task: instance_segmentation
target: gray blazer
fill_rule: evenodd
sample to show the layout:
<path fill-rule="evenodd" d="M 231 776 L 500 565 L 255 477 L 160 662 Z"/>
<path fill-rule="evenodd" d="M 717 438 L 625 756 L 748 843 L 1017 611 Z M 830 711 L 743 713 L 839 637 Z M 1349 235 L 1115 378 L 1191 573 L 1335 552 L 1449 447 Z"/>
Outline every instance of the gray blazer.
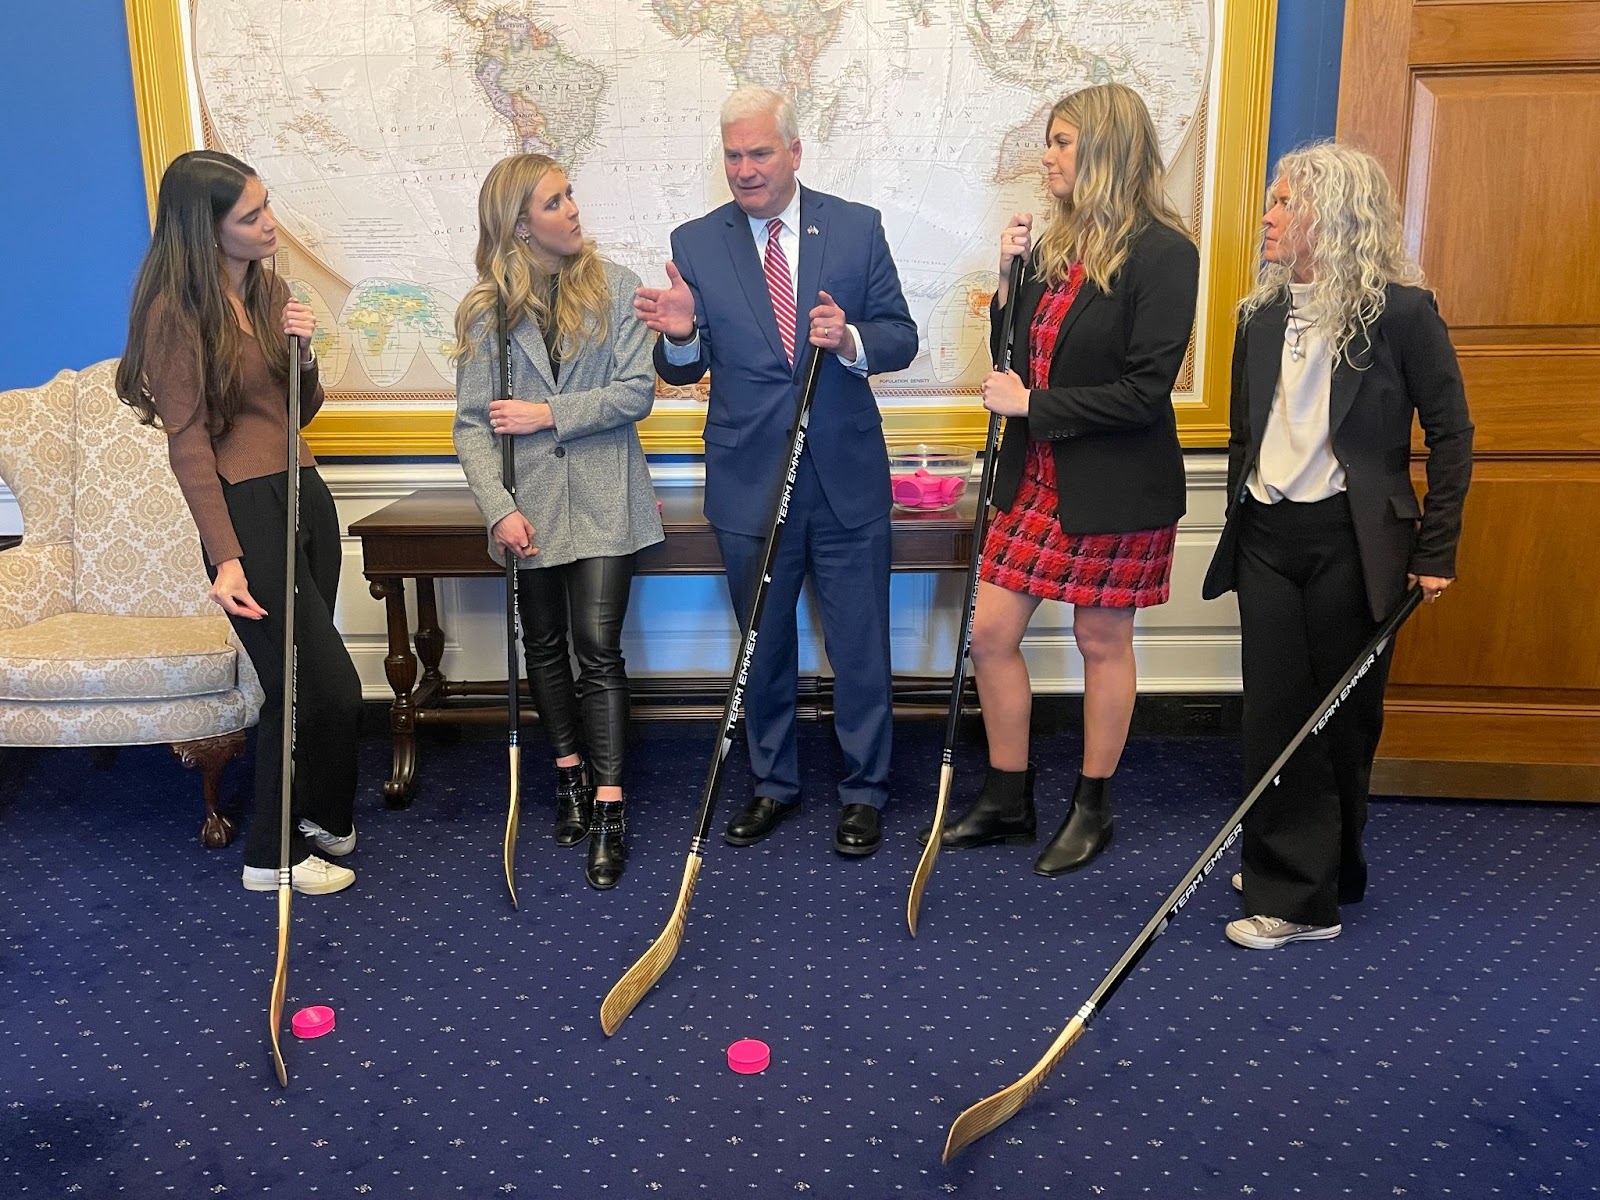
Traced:
<path fill-rule="evenodd" d="M 519 570 L 556 566 L 583 558 L 623 556 L 665 539 L 637 423 L 652 411 L 656 381 L 650 333 L 632 311 L 632 298 L 641 281 L 631 272 L 608 261 L 603 263 L 611 296 L 610 329 L 604 343 L 561 365 L 559 384 L 554 383 L 541 331 L 531 320 L 523 320 L 511 334 L 512 397 L 551 405 L 555 427 L 516 438 L 517 507 L 534 527 L 536 555 L 519 563 Z M 454 447 L 489 529 L 514 510 L 511 497 L 502 484 L 500 442 L 489 426 L 489 403 L 500 394 L 498 349 L 491 315 L 474 330 L 477 353 L 458 367 Z M 503 562 L 491 536 L 490 555 Z"/>

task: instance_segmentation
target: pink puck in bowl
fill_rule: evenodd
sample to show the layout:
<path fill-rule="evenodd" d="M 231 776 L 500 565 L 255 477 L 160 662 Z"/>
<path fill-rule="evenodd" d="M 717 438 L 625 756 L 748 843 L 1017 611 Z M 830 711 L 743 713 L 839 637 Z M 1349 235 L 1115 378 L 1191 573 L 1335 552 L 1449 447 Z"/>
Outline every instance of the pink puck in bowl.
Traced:
<path fill-rule="evenodd" d="M 753 1039 L 742 1039 L 732 1044 L 727 1051 L 728 1065 L 732 1071 L 742 1074 L 758 1073 L 765 1070 L 770 1062 L 770 1050 L 766 1043 Z"/>
<path fill-rule="evenodd" d="M 333 1030 L 335 1023 L 334 1011 L 328 1006 L 312 1006 L 300 1010 L 294 1014 L 291 1020 L 291 1026 L 295 1035 L 303 1039 L 307 1039 L 319 1037 Z"/>

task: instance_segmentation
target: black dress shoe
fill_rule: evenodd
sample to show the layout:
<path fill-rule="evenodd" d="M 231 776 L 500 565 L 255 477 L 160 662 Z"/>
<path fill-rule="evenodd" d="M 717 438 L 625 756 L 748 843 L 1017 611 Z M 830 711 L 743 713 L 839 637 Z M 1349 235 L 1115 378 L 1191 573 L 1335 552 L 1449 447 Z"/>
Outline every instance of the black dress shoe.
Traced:
<path fill-rule="evenodd" d="M 1072 805 L 1063 824 L 1036 860 L 1034 872 L 1050 878 L 1084 868 L 1101 853 L 1112 839 L 1114 827 L 1110 803 L 1110 778 L 1086 778 L 1080 774 L 1075 787 Z"/>
<path fill-rule="evenodd" d="M 742 811 L 730 819 L 725 831 L 725 842 L 735 846 L 746 846 L 755 844 L 766 838 L 781 822 L 797 813 L 800 806 L 798 802 L 782 804 L 766 796 L 756 796 Z"/>
<path fill-rule="evenodd" d="M 863 803 L 855 803 L 844 806 L 835 833 L 833 845 L 839 853 L 851 856 L 869 856 L 878 849 L 882 841 L 881 814 L 877 808 Z"/>

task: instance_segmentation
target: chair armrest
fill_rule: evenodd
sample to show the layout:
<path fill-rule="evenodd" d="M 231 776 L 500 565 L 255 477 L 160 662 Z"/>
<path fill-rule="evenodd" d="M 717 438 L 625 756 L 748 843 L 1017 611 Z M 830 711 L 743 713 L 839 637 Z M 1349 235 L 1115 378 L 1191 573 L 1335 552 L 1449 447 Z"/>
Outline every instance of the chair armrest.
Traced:
<path fill-rule="evenodd" d="M 72 610 L 72 548 L 66 544 L 31 545 L 26 543 L 0 553 L 0 629 L 16 628 Z"/>

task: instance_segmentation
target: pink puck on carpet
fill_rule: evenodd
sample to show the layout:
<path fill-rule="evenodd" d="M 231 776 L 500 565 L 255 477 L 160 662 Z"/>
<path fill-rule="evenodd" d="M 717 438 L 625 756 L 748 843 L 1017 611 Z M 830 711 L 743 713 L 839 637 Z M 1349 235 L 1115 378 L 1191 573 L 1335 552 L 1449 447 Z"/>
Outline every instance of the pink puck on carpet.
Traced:
<path fill-rule="evenodd" d="M 295 1035 L 303 1039 L 307 1039 L 319 1037 L 333 1030 L 335 1023 L 335 1015 L 333 1010 L 326 1006 L 312 1006 L 300 1010 L 294 1014 L 291 1020 L 291 1026 Z"/>
<path fill-rule="evenodd" d="M 770 1063 L 770 1050 L 766 1043 L 753 1039 L 742 1039 L 732 1044 L 727 1051 L 728 1065 L 733 1072 L 744 1074 L 752 1074 L 764 1071 Z"/>

